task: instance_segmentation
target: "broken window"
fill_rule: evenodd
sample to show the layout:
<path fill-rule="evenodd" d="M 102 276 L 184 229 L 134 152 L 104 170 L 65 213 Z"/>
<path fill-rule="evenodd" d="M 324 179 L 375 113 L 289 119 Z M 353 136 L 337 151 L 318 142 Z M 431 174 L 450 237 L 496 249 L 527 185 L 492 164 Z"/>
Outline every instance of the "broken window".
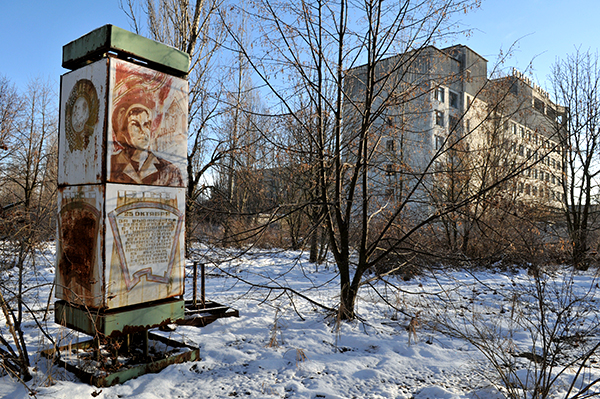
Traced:
<path fill-rule="evenodd" d="M 435 111 L 435 121 L 436 125 L 444 127 L 444 115 L 443 111 Z"/>
<path fill-rule="evenodd" d="M 444 98 L 445 90 L 443 87 L 437 87 L 435 91 L 435 96 L 436 100 L 441 101 L 439 102 L 444 102 Z"/>
<path fill-rule="evenodd" d="M 396 151 L 395 150 L 395 141 L 392 139 L 388 139 L 386 143 L 386 147 L 387 151 L 392 152 Z"/>
<path fill-rule="evenodd" d="M 450 106 L 454 108 L 458 108 L 459 107 L 458 100 L 458 94 L 451 91 L 449 93 L 449 100 Z"/>
<path fill-rule="evenodd" d="M 386 175 L 390 176 L 395 174 L 395 165 L 393 164 L 387 164 L 386 167 Z"/>
<path fill-rule="evenodd" d="M 437 135 L 435 137 L 435 150 L 438 150 L 442 148 L 444 144 L 444 137 Z"/>

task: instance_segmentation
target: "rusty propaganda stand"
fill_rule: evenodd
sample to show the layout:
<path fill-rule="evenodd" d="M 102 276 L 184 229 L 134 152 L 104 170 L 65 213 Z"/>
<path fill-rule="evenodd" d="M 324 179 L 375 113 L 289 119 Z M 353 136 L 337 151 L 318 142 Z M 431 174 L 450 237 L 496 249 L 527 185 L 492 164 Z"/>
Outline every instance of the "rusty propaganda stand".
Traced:
<path fill-rule="evenodd" d="M 107 24 L 63 47 L 63 67 L 72 70 L 61 77 L 59 145 L 59 202 L 57 249 L 55 322 L 92 336 L 93 340 L 42 352 L 46 357 L 60 358 L 60 363 L 96 386 L 113 385 L 148 372 L 156 372 L 170 364 L 199 359 L 199 350 L 148 332 L 151 328 L 164 326 L 184 319 L 185 302 L 183 298 L 185 277 L 184 232 L 187 137 L 188 86 L 186 79 L 190 60 L 186 53 Z M 116 356 L 126 353 L 138 364 L 126 366 Z M 149 342 L 154 347 L 166 347 L 160 358 L 151 356 Z"/>

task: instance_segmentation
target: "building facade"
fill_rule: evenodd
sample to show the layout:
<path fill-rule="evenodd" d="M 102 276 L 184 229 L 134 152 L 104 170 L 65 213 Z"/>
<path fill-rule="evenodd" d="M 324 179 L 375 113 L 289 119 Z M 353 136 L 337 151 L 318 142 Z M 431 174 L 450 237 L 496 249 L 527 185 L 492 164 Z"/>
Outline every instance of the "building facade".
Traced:
<path fill-rule="evenodd" d="M 488 78 L 487 60 L 466 46 L 457 45 L 441 49 L 432 46 L 380 60 L 375 66 L 360 66 L 349 71 L 345 82 L 349 100 L 345 104 L 344 112 L 346 153 L 348 159 L 356 156 L 357 132 L 368 132 L 373 155 L 369 158 L 369 177 L 373 191 L 384 201 L 389 200 L 441 205 L 458 202 L 479 191 L 494 191 L 512 200 L 558 207 L 562 204 L 563 139 L 565 132 L 566 110 L 550 100 L 548 94 L 515 69 L 508 77 Z"/>

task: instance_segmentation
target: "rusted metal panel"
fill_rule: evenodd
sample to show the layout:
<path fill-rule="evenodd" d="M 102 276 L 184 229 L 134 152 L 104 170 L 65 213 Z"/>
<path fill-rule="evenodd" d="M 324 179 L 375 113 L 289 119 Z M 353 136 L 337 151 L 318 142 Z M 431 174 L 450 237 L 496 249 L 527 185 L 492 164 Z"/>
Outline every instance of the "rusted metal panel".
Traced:
<path fill-rule="evenodd" d="M 187 181 L 187 133 L 188 85 L 186 80 L 115 58 L 106 58 L 64 75 L 61 80 L 61 111 L 59 141 L 59 185 L 99 184 L 108 181 L 118 183 L 184 187 Z M 141 160 L 142 166 L 136 167 Z M 108 176 L 103 175 L 107 169 Z"/>
<path fill-rule="evenodd" d="M 111 57 L 110 62 L 110 94 L 108 98 L 108 112 L 107 181 L 115 183 L 184 187 L 187 181 L 187 134 L 188 88 L 187 81 L 141 66 Z"/>
<path fill-rule="evenodd" d="M 56 297 L 96 309 L 112 309 L 181 296 L 184 292 L 185 255 L 184 237 L 185 189 L 172 187 L 108 184 L 102 185 L 60 187 L 59 194 L 58 246 L 56 280 L 57 284 Z"/>
<path fill-rule="evenodd" d="M 102 182 L 102 168 L 106 141 L 105 132 L 107 84 L 108 80 L 108 60 L 104 59 L 72 72 L 63 75 L 61 79 L 59 142 L 58 185 L 98 184 Z"/>
<path fill-rule="evenodd" d="M 56 297 L 62 299 L 93 308 L 100 308 L 105 306 L 105 296 L 103 292 L 105 268 L 102 261 L 104 248 L 103 232 L 105 223 L 104 206 L 104 187 L 99 185 L 91 186 L 71 186 L 59 188 L 58 203 L 59 210 L 57 227 L 58 231 L 57 264 L 55 277 L 56 285 Z"/>
<path fill-rule="evenodd" d="M 106 184 L 106 221 L 105 256 L 107 264 L 106 283 L 106 304 L 108 308 L 115 308 L 184 295 L 185 254 L 184 237 L 185 194 L 184 189 L 171 187 Z"/>
<path fill-rule="evenodd" d="M 155 69 L 167 72 L 176 76 L 185 77 L 189 69 L 189 55 L 184 52 L 112 25 L 105 25 L 63 46 L 63 56 L 62 67 L 70 69 L 75 69 L 80 67 L 90 60 L 96 59 L 108 52 L 113 52 L 125 56 L 130 56 L 145 61 Z"/>

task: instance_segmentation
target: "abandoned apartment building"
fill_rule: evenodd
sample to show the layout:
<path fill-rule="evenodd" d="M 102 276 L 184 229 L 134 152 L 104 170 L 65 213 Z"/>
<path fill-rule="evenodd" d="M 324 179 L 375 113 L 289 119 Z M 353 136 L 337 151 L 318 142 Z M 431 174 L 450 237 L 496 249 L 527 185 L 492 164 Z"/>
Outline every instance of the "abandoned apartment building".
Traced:
<path fill-rule="evenodd" d="M 494 183 L 493 178 L 504 178 L 502 192 L 513 200 L 536 205 L 559 206 L 562 199 L 563 156 L 566 110 L 552 102 L 546 92 L 517 70 L 502 77 L 488 78 L 487 60 L 463 44 L 441 49 L 431 46 L 383 59 L 374 65 L 363 65 L 350 70 L 346 78 L 346 86 L 350 100 L 344 106 L 346 157 L 355 154 L 360 126 L 364 126 L 366 104 L 370 105 L 369 144 L 373 149 L 369 173 L 375 194 L 386 200 L 395 199 L 400 202 L 413 184 L 421 184 L 423 188 L 413 193 L 414 201 L 431 203 L 432 194 L 449 185 L 451 179 L 466 180 L 469 187 L 462 192 Z M 366 81 L 371 77 L 372 97 L 365 96 Z"/>

